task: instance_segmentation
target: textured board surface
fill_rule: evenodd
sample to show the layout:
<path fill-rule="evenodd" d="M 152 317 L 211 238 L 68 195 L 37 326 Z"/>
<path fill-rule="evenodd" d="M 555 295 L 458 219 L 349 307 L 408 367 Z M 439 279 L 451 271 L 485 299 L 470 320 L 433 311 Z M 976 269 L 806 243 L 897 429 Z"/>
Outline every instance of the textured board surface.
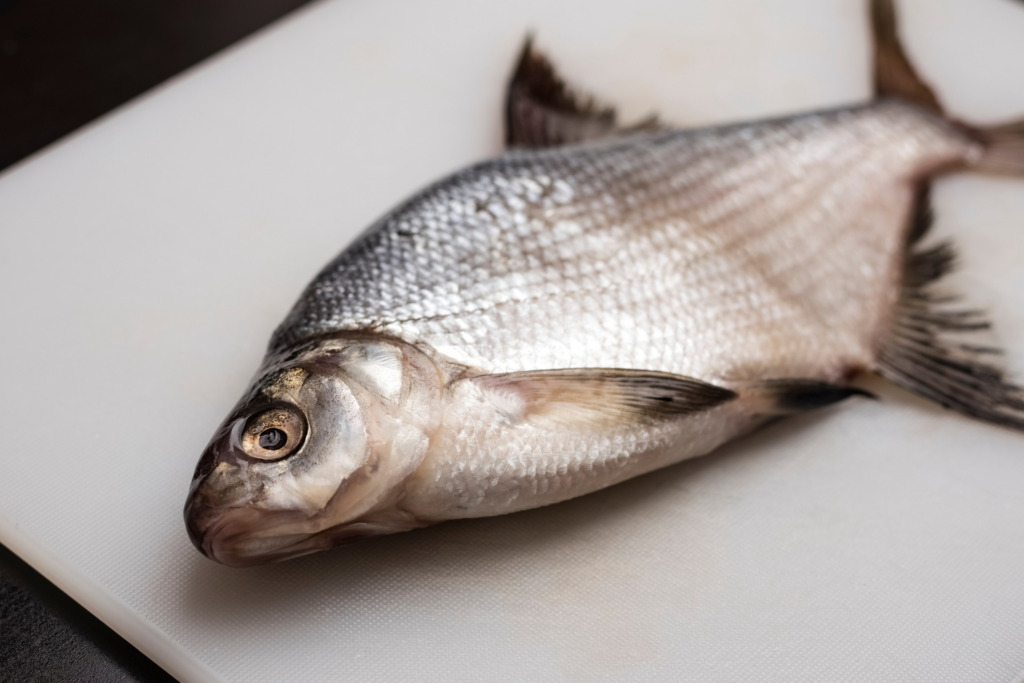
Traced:
<path fill-rule="evenodd" d="M 0 176 L 1 434 L 0 539 L 177 677 L 194 681 L 383 680 L 1020 681 L 1024 667 L 1024 436 L 955 417 L 877 381 L 884 402 L 861 402 L 782 422 L 717 453 L 560 506 L 505 517 L 447 524 L 274 566 L 240 571 L 216 566 L 191 549 L 180 517 L 196 457 L 257 366 L 270 333 L 316 270 L 383 211 L 439 175 L 499 151 L 502 83 L 527 28 L 569 76 L 638 117 L 653 109 L 681 125 L 732 121 L 852 102 L 868 95 L 866 24 L 861 0 L 714 0 L 605 2 L 337 0 L 313 6 Z M 1024 7 L 1008 0 L 904 0 L 908 48 L 954 113 L 974 121 L 995 121 L 1024 113 Z M 958 284 L 992 312 L 1011 367 L 1024 372 L 1024 182 L 963 176 L 942 181 L 935 191 L 940 233 L 958 236 L 965 267 Z"/>

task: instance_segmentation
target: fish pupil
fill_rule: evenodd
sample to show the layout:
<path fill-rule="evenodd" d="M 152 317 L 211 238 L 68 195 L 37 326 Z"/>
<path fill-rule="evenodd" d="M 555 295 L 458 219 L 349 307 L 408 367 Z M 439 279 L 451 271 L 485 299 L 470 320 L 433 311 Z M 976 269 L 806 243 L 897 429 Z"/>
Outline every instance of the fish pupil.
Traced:
<path fill-rule="evenodd" d="M 263 431 L 259 437 L 259 443 L 260 447 L 266 450 L 278 450 L 284 446 L 287 440 L 287 435 L 281 430 L 276 428 L 272 428 Z"/>

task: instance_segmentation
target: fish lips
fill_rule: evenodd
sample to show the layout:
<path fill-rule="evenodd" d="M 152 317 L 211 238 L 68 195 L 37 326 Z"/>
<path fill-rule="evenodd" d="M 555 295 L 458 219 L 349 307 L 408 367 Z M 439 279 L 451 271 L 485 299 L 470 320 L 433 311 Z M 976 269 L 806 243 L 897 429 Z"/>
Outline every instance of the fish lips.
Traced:
<path fill-rule="evenodd" d="M 297 526 L 309 519 L 304 513 L 297 511 L 267 511 L 251 506 L 241 506 L 224 509 L 208 505 L 201 495 L 190 494 L 185 511 L 186 526 L 190 540 L 202 554 L 219 563 L 233 567 L 247 567 L 287 560 L 350 543 L 380 534 L 372 525 L 356 523 L 345 524 L 311 533 L 276 534 L 274 530 L 289 526 Z"/>
<path fill-rule="evenodd" d="M 215 510 L 199 505 L 193 505 L 186 515 L 186 524 L 190 538 L 199 551 L 216 562 L 233 567 L 248 567 L 288 559 L 316 551 L 317 547 L 306 551 L 301 544 L 311 536 L 305 533 L 281 535 L 265 531 L 286 521 L 282 516 L 291 517 L 291 521 L 299 521 L 304 517 L 299 513 L 288 513 L 274 512 L 272 521 L 268 519 L 270 513 L 253 507 L 239 507 Z"/>
<path fill-rule="evenodd" d="M 306 553 L 293 547 L 311 537 L 310 533 L 280 533 L 276 530 L 289 526 L 298 527 L 308 520 L 307 515 L 299 511 L 277 510 L 264 510 L 244 502 L 236 505 L 226 505 L 218 501 L 220 492 L 203 477 L 193 481 L 185 506 L 184 514 L 187 533 L 194 546 L 206 557 L 225 565 L 239 567 L 257 565 L 291 558 Z"/>

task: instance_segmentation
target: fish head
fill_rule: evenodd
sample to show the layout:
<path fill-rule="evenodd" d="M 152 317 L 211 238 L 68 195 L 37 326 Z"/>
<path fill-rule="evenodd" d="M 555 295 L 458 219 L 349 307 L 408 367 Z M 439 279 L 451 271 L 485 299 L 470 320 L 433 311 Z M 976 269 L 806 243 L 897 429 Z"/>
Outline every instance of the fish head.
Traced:
<path fill-rule="evenodd" d="M 300 556 L 367 537 L 422 526 L 418 521 L 394 508 L 403 481 L 418 467 L 426 453 L 430 436 L 440 420 L 441 377 L 434 363 L 412 346 L 390 341 L 330 340 L 294 352 L 266 364 L 243 398 L 214 435 L 196 469 L 184 511 L 189 536 L 200 552 L 225 565 L 248 566 Z"/>

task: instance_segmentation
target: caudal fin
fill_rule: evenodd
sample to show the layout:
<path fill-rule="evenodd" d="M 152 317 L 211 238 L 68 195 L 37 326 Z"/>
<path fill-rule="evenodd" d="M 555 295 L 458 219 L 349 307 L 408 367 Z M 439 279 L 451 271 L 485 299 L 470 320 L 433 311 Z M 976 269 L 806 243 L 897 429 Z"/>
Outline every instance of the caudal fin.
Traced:
<path fill-rule="evenodd" d="M 983 155 L 973 168 L 978 171 L 1001 175 L 1024 176 L 1024 119 L 997 126 L 971 129 L 975 136 L 984 144 L 985 150 Z"/>
<path fill-rule="evenodd" d="M 1024 431 L 1024 389 L 1010 382 L 998 362 L 999 352 L 976 337 L 991 326 L 982 312 L 956 307 L 955 300 L 935 292 L 933 285 L 951 270 L 955 262 L 955 251 L 949 242 L 926 248 L 919 245 L 932 224 L 928 185 L 921 186 L 908 234 L 901 293 L 892 328 L 881 347 L 875 371 L 914 393 L 973 418 Z M 901 45 L 893 0 L 870 0 L 871 21 L 874 38 L 875 86 L 876 96 L 900 99 L 948 119 L 933 89 L 917 74 Z M 1024 121 L 984 129 L 954 121 L 955 125 L 980 143 L 978 156 L 969 165 L 974 170 L 1024 176 Z"/>
<path fill-rule="evenodd" d="M 903 100 L 945 117 L 944 108 L 933 90 L 916 71 L 906 54 L 899 37 L 897 14 L 892 0 L 871 0 L 870 7 L 871 22 L 874 44 L 874 84 L 876 97 L 889 97 Z M 982 145 L 982 151 L 970 165 L 973 170 L 991 174 L 1024 176 L 1024 119 L 1016 121 L 991 127 L 978 127 L 958 121 L 954 122 Z"/>
<path fill-rule="evenodd" d="M 874 62 L 874 88 L 877 97 L 893 97 L 907 101 L 939 114 L 944 114 L 943 109 L 933 90 L 919 75 L 906 55 L 899 36 L 897 14 L 892 0 L 871 0 L 870 9 L 871 26 L 874 44 L 873 54 Z"/>
<path fill-rule="evenodd" d="M 958 308 L 955 299 L 936 292 L 932 285 L 952 270 L 955 263 L 955 249 L 946 241 L 929 248 L 918 246 L 929 230 L 933 219 L 927 186 L 922 186 L 908 235 L 901 294 L 892 328 L 880 351 L 876 372 L 911 391 L 955 411 L 986 422 L 1024 431 L 1024 390 L 1008 380 L 998 361 L 1000 351 L 985 344 L 984 332 L 991 326 L 981 311 Z"/>

